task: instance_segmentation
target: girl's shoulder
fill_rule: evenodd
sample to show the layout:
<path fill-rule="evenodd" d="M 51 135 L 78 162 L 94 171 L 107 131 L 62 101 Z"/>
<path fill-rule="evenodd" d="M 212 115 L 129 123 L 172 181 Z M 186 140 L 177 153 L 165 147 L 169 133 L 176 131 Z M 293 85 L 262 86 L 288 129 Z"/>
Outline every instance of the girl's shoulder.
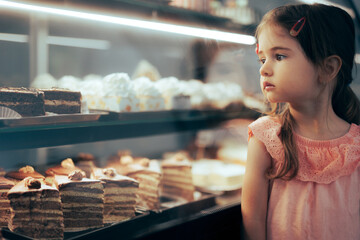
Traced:
<path fill-rule="evenodd" d="M 282 154 L 282 149 L 283 149 L 281 141 L 279 135 L 281 129 L 281 125 L 278 118 L 269 116 L 265 116 L 259 118 L 253 122 L 248 126 L 249 140 L 254 135 L 259 141 L 263 143 L 266 149 L 273 159 L 277 159 L 281 158 Z"/>
<path fill-rule="evenodd" d="M 258 138 L 262 141 L 265 136 L 270 137 L 270 135 L 275 135 L 272 137 L 276 137 L 280 133 L 281 125 L 279 119 L 276 117 L 267 116 L 263 116 L 254 121 L 248 126 L 249 130 L 249 137 L 254 136 Z"/>

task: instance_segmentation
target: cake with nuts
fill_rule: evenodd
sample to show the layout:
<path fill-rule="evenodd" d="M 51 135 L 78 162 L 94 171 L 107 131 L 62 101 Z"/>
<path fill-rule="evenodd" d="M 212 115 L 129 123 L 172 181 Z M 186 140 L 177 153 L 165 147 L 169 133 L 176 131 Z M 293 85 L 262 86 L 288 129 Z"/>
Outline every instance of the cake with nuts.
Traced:
<path fill-rule="evenodd" d="M 161 174 L 158 170 L 150 168 L 150 160 L 147 158 L 140 158 L 134 159 L 132 156 L 123 154 L 116 162 L 113 156 L 108 164 L 108 167 L 114 167 L 119 174 L 127 176 L 136 180 L 139 182 L 139 186 L 137 204 L 137 208 L 140 210 L 152 210 L 157 211 L 160 207 L 160 184 Z"/>
<path fill-rule="evenodd" d="M 101 181 L 104 187 L 104 223 L 110 223 L 123 221 L 131 218 L 135 216 L 135 208 L 137 196 L 137 192 L 139 187 L 139 183 L 135 179 L 124 176 L 118 174 L 114 168 L 107 168 L 103 169 L 97 168 L 94 173 L 95 178 Z"/>
<path fill-rule="evenodd" d="M 36 239 L 63 239 L 64 233 L 63 216 L 59 194 L 58 190 L 45 184 L 42 180 L 37 179 L 30 177 L 28 177 L 18 183 L 12 188 L 8 192 L 7 196 L 9 200 L 11 208 L 11 217 L 8 226 L 11 231 Z"/>
<path fill-rule="evenodd" d="M 103 227 L 104 194 L 103 186 L 100 180 L 97 180 L 85 178 L 85 173 L 80 170 L 75 170 L 67 175 L 55 175 L 54 182 L 60 193 L 62 207 L 63 211 L 65 232 L 71 232 L 85 230 L 91 228 Z"/>

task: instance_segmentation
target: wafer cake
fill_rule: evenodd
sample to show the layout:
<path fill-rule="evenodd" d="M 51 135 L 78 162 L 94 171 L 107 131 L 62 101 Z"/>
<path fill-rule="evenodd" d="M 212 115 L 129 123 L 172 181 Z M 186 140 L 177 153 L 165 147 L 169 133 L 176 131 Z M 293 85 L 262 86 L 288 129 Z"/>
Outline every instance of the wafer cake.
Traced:
<path fill-rule="evenodd" d="M 10 218 L 10 203 L 7 197 L 7 194 L 10 189 L 14 186 L 14 183 L 11 181 L 3 177 L 0 177 L 0 228 L 2 227 L 6 227 L 8 226 L 8 222 Z"/>
<path fill-rule="evenodd" d="M 64 228 L 63 221 L 63 214 L 61 208 L 61 204 L 59 195 L 59 191 L 55 188 L 48 186 L 41 180 L 28 177 L 18 183 L 11 189 L 9 191 L 7 195 L 10 202 L 11 210 L 11 217 L 8 226 L 11 231 L 36 239 L 63 239 Z"/>
<path fill-rule="evenodd" d="M 82 170 L 75 170 L 67 176 L 61 175 L 55 175 L 54 182 L 58 189 L 59 189 L 64 217 L 65 232 L 71 232 L 85 230 L 91 228 L 103 227 L 104 194 L 103 186 L 100 180 L 96 180 L 84 178 L 85 174 Z"/>
<path fill-rule="evenodd" d="M 101 180 L 103 184 L 104 188 L 104 223 L 110 223 L 123 221 L 131 218 L 135 216 L 135 208 L 137 196 L 137 192 L 139 187 L 139 182 L 132 178 L 124 176 L 118 174 L 114 168 L 109 168 L 101 169 L 99 168 L 94 171 L 95 178 Z"/>
<path fill-rule="evenodd" d="M 161 187 L 164 194 L 172 195 L 184 198 L 188 201 L 193 201 L 194 197 L 195 187 L 192 180 L 192 166 L 190 161 L 181 155 L 176 155 L 172 158 L 164 160 L 161 164 L 162 174 L 162 182 Z"/>

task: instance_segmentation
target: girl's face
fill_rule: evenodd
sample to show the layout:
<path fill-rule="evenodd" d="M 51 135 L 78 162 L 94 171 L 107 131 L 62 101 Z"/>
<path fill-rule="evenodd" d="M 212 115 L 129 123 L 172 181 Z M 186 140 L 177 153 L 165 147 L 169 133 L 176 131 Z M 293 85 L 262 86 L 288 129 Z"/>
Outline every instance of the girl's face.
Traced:
<path fill-rule="evenodd" d="M 286 30 L 281 27 L 274 25 L 266 25 L 261 31 L 258 37 L 258 56 L 261 64 L 260 71 L 260 85 L 263 93 L 270 103 L 288 102 L 289 103 L 300 104 L 307 100 L 316 100 L 320 90 L 318 78 L 318 71 L 314 64 L 307 58 L 300 45 Z"/>

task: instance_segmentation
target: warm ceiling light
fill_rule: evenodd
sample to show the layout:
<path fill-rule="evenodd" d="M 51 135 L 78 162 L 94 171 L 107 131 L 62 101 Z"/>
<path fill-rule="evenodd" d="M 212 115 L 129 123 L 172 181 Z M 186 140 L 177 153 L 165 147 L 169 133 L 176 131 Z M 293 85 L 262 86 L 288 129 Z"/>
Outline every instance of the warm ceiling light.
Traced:
<path fill-rule="evenodd" d="M 54 15 L 63 16 L 94 21 L 109 23 L 140 28 L 185 35 L 190 36 L 203 38 L 249 45 L 253 45 L 256 41 L 254 37 L 249 35 L 240 34 L 207 29 L 184 26 L 150 21 L 104 15 L 80 11 L 49 7 L 41 5 L 36 5 L 25 3 L 10 1 L 0 0 L 0 7 L 41 13 L 45 13 Z"/>

